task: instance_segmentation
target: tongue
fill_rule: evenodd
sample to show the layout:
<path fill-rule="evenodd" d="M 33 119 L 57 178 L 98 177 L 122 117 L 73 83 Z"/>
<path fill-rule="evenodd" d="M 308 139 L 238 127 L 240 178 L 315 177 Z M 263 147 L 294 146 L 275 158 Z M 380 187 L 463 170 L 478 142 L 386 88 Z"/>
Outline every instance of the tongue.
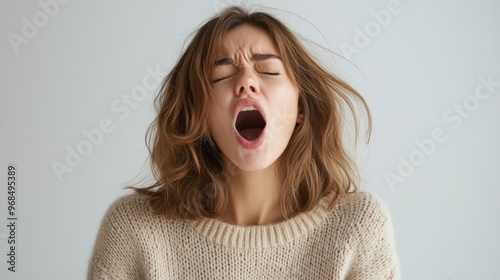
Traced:
<path fill-rule="evenodd" d="M 249 141 L 255 140 L 255 139 L 259 137 L 263 130 L 263 128 L 247 128 L 249 129 L 244 129 L 239 131 L 239 134 L 244 138 Z"/>

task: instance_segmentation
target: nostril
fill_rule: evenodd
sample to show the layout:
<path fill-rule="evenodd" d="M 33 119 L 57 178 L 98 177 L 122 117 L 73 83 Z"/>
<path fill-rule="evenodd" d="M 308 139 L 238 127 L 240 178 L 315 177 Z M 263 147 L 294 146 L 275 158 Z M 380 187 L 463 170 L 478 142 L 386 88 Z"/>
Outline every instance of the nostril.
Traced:
<path fill-rule="evenodd" d="M 252 92 L 253 93 L 257 93 L 256 87 L 252 86 L 244 87 L 246 86 L 240 86 L 239 91 L 238 89 L 238 94 L 241 94 L 245 92 L 246 91 Z"/>

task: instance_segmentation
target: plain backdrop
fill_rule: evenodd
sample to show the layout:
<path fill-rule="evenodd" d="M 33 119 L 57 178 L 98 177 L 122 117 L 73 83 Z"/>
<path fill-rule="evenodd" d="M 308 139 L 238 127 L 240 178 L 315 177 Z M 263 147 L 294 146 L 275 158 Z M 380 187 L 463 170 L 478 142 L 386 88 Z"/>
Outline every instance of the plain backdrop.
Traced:
<path fill-rule="evenodd" d="M 145 131 L 155 114 L 152 103 L 159 82 L 178 58 L 186 38 L 205 20 L 232 1 L 117 1 L 69 1 L 42 0 L 38 1 L 1 1 L 0 6 L 0 80 L 1 84 L 0 119 L 0 261 L 0 279 L 85 279 L 88 262 L 100 222 L 108 206 L 117 198 L 127 192 L 121 188 L 147 167 L 147 150 L 144 143 Z M 498 279 L 500 258 L 500 171 L 500 117 L 500 3 L 492 0 L 467 1 L 393 0 L 320 0 L 297 1 L 246 1 L 255 7 L 265 6 L 292 26 L 296 31 L 337 54 L 323 57 L 325 63 L 343 73 L 365 97 L 373 115 L 373 131 L 370 143 L 360 165 L 367 179 L 363 189 L 377 194 L 388 206 L 393 220 L 397 250 L 404 279 L 464 280 L 469 279 Z M 7 169 L 11 164 L 17 167 L 16 212 L 16 273 L 8 272 Z"/>

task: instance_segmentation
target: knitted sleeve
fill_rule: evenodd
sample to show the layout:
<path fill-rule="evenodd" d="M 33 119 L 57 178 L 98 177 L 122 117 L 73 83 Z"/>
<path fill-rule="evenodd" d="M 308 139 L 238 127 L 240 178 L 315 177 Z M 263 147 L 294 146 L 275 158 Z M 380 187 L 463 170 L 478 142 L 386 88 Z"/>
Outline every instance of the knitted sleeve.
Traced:
<path fill-rule="evenodd" d="M 87 276 L 87 280 L 139 279 L 138 260 L 136 245 L 131 237 L 130 218 L 126 213 L 130 211 L 126 207 L 126 198 L 122 197 L 110 205 L 102 219 L 88 267 Z"/>
<path fill-rule="evenodd" d="M 355 211 L 361 211 L 356 215 L 355 224 L 356 229 L 353 233 L 358 241 L 354 258 L 353 264 L 349 273 L 347 279 L 352 280 L 370 279 L 371 280 L 397 280 L 401 279 L 399 263 L 395 246 L 393 227 L 389 212 L 385 204 L 377 197 L 374 194 L 368 193 L 353 210 Z"/>

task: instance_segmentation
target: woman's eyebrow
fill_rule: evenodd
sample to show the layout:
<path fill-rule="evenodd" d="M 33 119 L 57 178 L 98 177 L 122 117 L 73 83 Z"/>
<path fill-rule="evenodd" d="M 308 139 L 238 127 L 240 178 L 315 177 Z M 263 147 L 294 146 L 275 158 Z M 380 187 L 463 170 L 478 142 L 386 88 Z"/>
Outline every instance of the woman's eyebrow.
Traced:
<path fill-rule="evenodd" d="M 282 59 L 278 56 L 274 54 L 267 54 L 257 53 L 253 55 L 251 59 L 253 61 L 260 61 L 270 59 L 277 59 L 281 60 Z M 215 61 L 215 65 L 217 66 L 222 65 L 236 65 L 236 63 L 234 59 L 227 57 L 223 58 L 222 58 Z"/>

